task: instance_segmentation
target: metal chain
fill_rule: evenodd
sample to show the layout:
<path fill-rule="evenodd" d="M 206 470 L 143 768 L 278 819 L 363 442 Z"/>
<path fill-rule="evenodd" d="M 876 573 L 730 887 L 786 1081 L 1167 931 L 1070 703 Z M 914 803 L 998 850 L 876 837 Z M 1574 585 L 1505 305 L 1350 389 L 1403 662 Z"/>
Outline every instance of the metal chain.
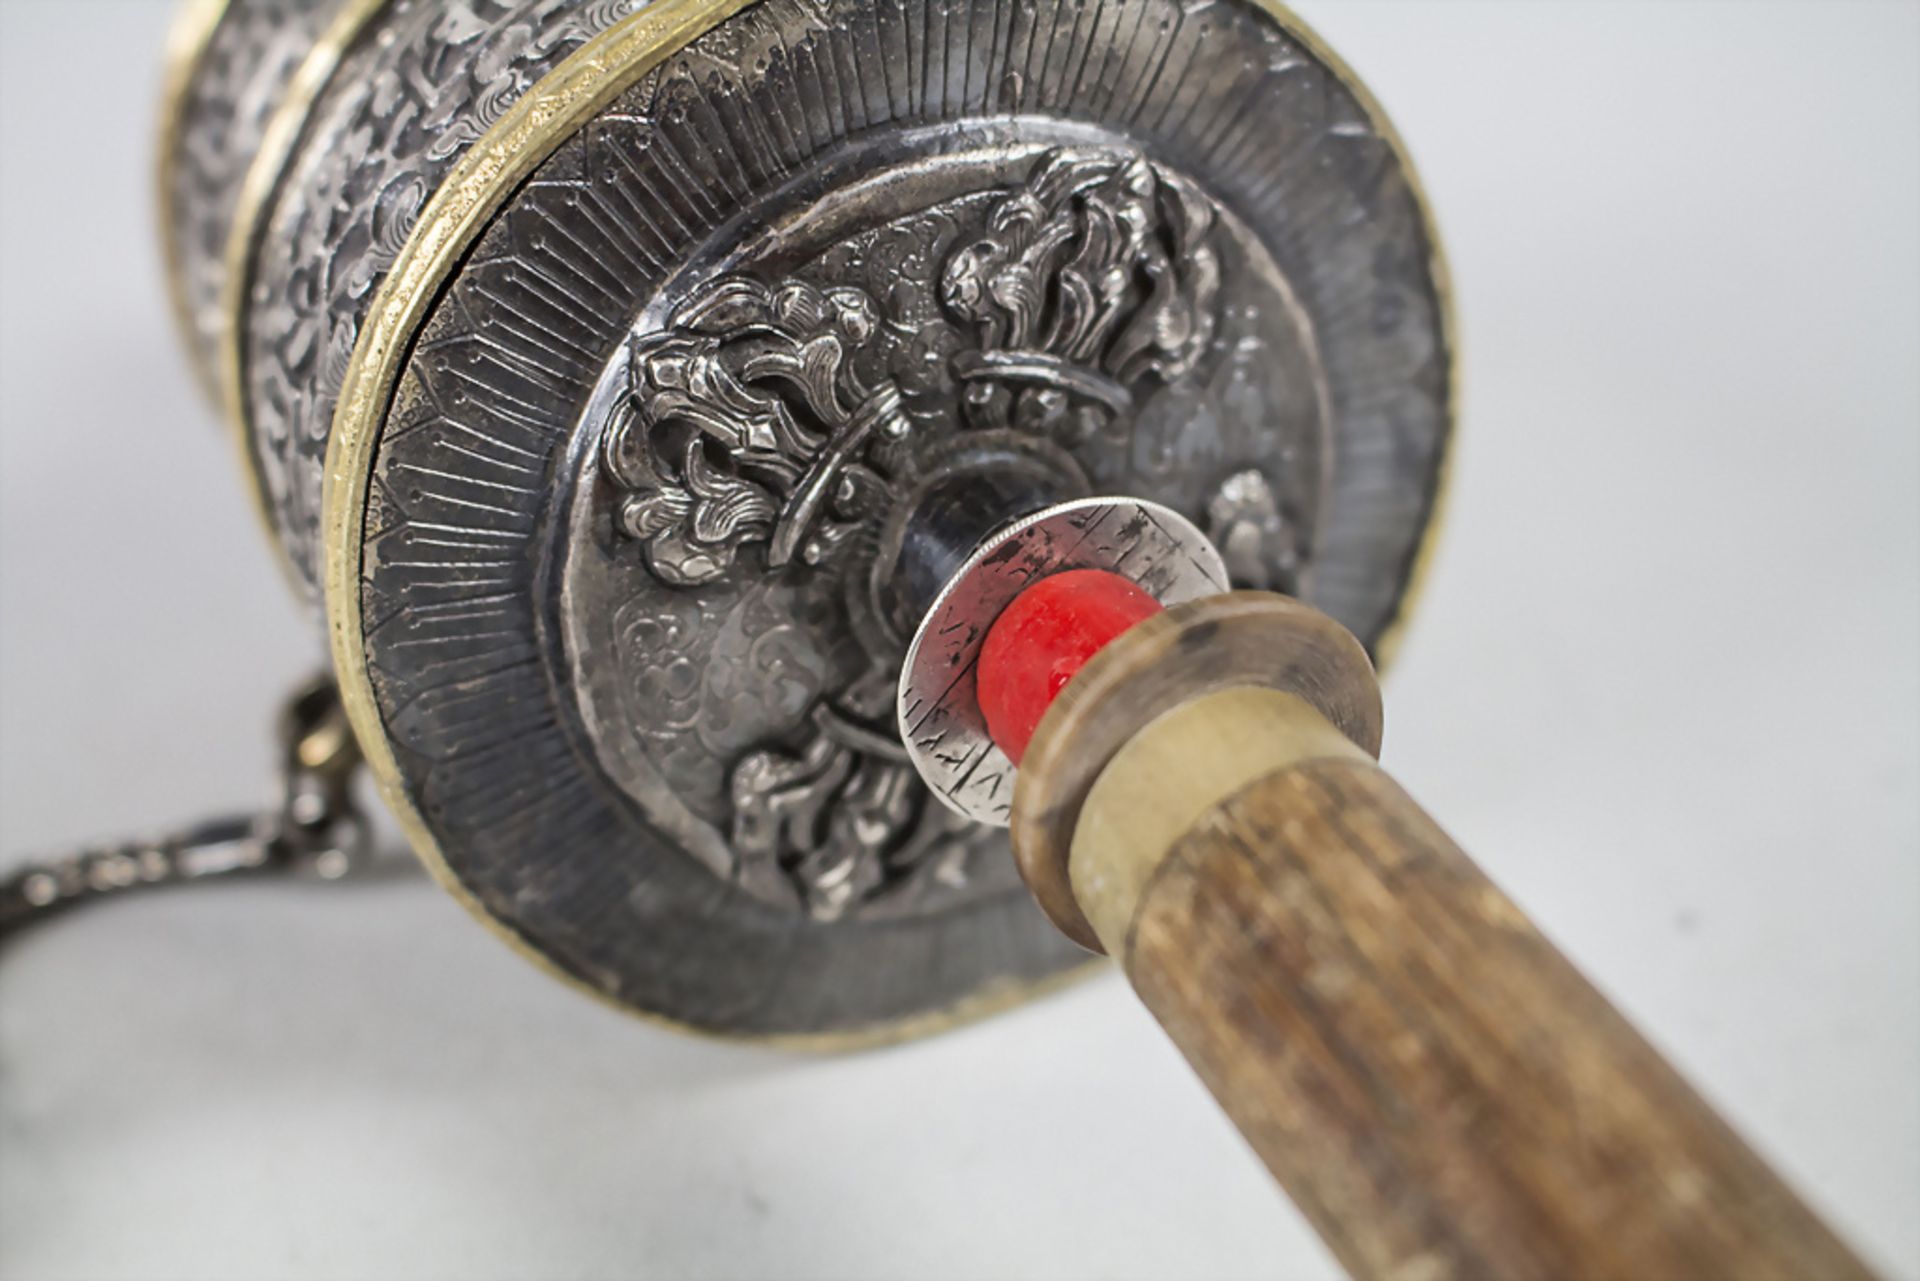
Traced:
<path fill-rule="evenodd" d="M 281 788 L 277 805 L 263 812 L 217 818 L 157 838 L 87 848 L 66 855 L 27 863 L 0 879 L 0 939 L 79 904 L 137 889 L 268 873 L 294 874 L 332 881 L 359 869 L 367 862 L 368 822 L 352 796 L 352 781 L 362 761 L 332 679 L 321 676 L 295 692 L 285 705 L 278 725 Z"/>

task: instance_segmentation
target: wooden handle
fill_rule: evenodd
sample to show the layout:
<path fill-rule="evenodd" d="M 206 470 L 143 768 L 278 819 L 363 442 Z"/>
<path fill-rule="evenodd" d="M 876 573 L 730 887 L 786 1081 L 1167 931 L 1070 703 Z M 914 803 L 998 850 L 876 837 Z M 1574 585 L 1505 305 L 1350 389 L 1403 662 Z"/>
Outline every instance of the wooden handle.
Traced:
<path fill-rule="evenodd" d="M 1238 1127 L 1351 1273 L 1362 1278 L 1865 1278 L 1867 1270 L 1382 770 L 1306 698 L 1266 684 L 1212 689 L 1157 715 L 1113 751 L 1081 795 L 1064 799 L 1022 768 L 1020 804 L 1075 810 L 1067 864 L 1071 892 L 1094 932 Z M 1169 643 L 1195 621 L 1175 610 L 1124 664 L 1194 658 L 1192 642 Z M 1034 744 L 1060 753 L 1060 735 L 1091 714 L 1086 704 L 1048 715 Z"/>

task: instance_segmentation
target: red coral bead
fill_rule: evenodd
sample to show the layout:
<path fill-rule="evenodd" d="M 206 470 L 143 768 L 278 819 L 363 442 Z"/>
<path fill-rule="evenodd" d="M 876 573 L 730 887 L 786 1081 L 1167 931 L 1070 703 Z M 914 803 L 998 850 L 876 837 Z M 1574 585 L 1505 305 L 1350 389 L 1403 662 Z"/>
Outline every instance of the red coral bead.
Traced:
<path fill-rule="evenodd" d="M 1017 765 L 1042 717 L 1059 692 L 1096 652 L 1137 622 L 1163 611 L 1160 603 L 1132 581 L 1106 570 L 1070 570 L 1042 579 L 1025 589 L 993 622 L 982 646 L 977 669 L 978 702 L 993 740 Z"/>

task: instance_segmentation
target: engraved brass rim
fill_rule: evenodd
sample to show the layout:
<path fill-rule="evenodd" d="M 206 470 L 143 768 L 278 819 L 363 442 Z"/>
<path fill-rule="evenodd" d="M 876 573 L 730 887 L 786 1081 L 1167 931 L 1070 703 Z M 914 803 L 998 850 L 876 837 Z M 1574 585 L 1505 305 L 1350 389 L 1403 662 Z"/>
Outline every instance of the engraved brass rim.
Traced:
<path fill-rule="evenodd" d="M 723 1041 L 751 1041 L 793 1049 L 837 1052 L 894 1043 L 965 1023 L 1063 986 L 1105 964 L 1100 957 L 1036 983 L 1008 982 L 979 992 L 943 1010 L 843 1032 L 775 1035 L 730 1033 L 695 1026 L 624 1004 L 566 971 L 480 904 L 459 880 L 408 792 L 376 700 L 364 646 L 360 596 L 366 507 L 379 429 L 415 337 L 439 291 L 520 182 L 601 109 L 680 49 L 756 0 L 656 0 L 588 41 L 533 87 L 469 149 L 428 201 L 372 303 L 348 364 L 328 440 L 322 502 L 323 590 L 330 648 L 344 706 L 380 795 L 435 881 L 496 935 L 545 972 L 608 1006 L 679 1031 Z M 1437 537 L 1438 491 L 1447 483 L 1456 427 L 1456 327 L 1450 285 L 1432 211 L 1406 147 L 1370 92 L 1304 21 L 1277 0 L 1248 0 L 1307 48 L 1355 97 L 1405 173 L 1426 239 L 1448 379 L 1440 457 L 1407 581 L 1377 647 L 1383 655 L 1396 648 Z"/>
<path fill-rule="evenodd" d="M 315 103 L 328 87 L 344 56 L 371 20 L 387 6 L 389 0 L 350 0 L 322 33 L 296 69 L 266 127 L 259 148 L 243 180 L 223 256 L 224 276 L 219 306 L 218 364 L 215 391 L 254 515 L 265 534 L 276 564 L 290 588 L 299 594 L 301 580 L 275 527 L 266 481 L 253 445 L 244 384 L 243 312 L 251 283 L 254 252 L 268 205 L 275 196 Z"/>
<path fill-rule="evenodd" d="M 219 404 L 219 391 L 206 377 L 192 343 L 193 326 L 183 263 L 178 252 L 171 198 L 174 168 L 185 118 L 185 101 L 199 64 L 230 5 L 230 0 L 179 0 L 166 37 L 154 178 L 158 226 L 167 291 L 176 329 L 196 381 L 212 403 Z"/>

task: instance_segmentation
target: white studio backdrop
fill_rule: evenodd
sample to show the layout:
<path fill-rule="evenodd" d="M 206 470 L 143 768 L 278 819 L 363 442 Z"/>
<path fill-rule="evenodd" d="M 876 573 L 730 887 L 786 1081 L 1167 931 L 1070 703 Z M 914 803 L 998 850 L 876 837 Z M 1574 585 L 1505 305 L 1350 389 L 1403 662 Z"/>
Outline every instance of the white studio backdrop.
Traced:
<path fill-rule="evenodd" d="M 1414 151 L 1448 240 L 1463 321 L 1464 412 L 1447 535 L 1401 663 L 1388 679 L 1387 763 L 1579 963 L 1873 1261 L 1894 1277 L 1920 1278 L 1920 9 L 1912 5 L 1377 2 L 1299 6 L 1381 97 Z M 1111 974 L 988 1023 L 894 1050 L 818 1060 L 679 1038 L 585 1001 L 533 971 L 419 877 L 354 887 L 241 886 L 129 901 L 56 922 L 0 956 L 0 1278 L 662 1277 L 1331 1277 L 1336 1267 Z M 0 860 L 262 801 L 269 783 L 268 721 L 279 694 L 320 660 L 316 629 L 291 607 L 248 510 L 225 440 L 189 382 L 162 298 L 149 181 L 162 0 L 0 0 Z"/>

